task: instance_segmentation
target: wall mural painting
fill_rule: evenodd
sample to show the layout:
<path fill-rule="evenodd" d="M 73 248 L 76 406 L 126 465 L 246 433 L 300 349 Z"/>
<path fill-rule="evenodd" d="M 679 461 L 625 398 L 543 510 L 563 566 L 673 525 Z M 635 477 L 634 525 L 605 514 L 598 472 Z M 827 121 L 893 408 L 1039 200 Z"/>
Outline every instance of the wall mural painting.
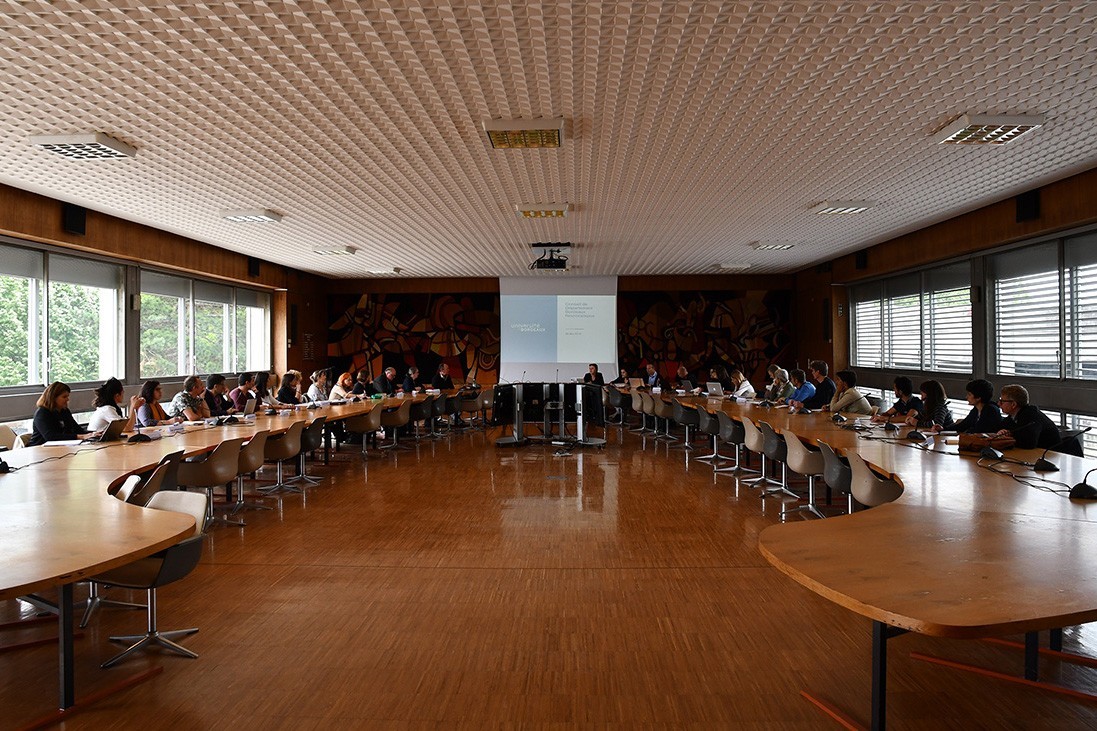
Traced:
<path fill-rule="evenodd" d="M 774 361 L 787 368 L 792 367 L 793 350 L 790 324 L 792 293 L 788 290 L 764 291 L 672 291 L 618 292 L 619 356 L 621 366 L 636 374 L 650 362 L 654 362 L 661 377 L 673 377 L 679 365 L 685 365 L 691 374 L 702 372 L 717 364 L 740 367 L 755 386 L 766 382 L 766 367 Z"/>
<path fill-rule="evenodd" d="M 427 383 L 442 362 L 448 363 L 453 380 L 471 380 L 489 384 L 497 382 L 499 353 L 499 296 L 493 293 L 455 294 L 364 294 L 359 297 L 334 295 L 329 300 L 330 320 L 328 354 L 333 368 L 339 371 L 366 368 L 376 377 L 388 366 L 394 366 L 401 379 L 411 365 L 418 366 Z"/>

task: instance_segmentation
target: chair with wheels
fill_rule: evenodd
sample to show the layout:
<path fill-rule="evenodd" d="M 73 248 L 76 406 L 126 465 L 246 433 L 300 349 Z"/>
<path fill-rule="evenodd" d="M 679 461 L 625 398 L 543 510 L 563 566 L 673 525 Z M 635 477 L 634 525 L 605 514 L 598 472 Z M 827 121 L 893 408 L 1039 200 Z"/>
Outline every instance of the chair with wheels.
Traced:
<path fill-rule="evenodd" d="M 190 487 L 203 489 L 207 497 L 206 527 L 218 524 L 233 525 L 242 527 L 245 523 L 217 516 L 214 510 L 214 488 L 221 486 L 226 486 L 237 478 L 239 455 L 246 438 L 236 438 L 222 442 L 202 459 L 193 461 L 184 461 L 179 464 L 178 477 L 180 485 L 185 488 Z"/>
<path fill-rule="evenodd" d="M 782 520 L 792 513 L 803 511 L 821 518 L 826 517 L 824 513 L 820 511 L 816 504 L 815 485 L 815 478 L 824 474 L 825 465 L 824 456 L 820 450 L 809 448 L 796 434 L 786 433 L 785 440 L 787 456 L 785 464 L 795 473 L 807 477 L 808 481 L 808 494 L 805 504 L 790 508 L 783 509 L 780 514 Z"/>
<path fill-rule="evenodd" d="M 301 450 L 301 438 L 305 425 L 305 421 L 295 421 L 285 432 L 269 436 L 264 447 L 265 462 L 274 462 L 276 466 L 276 483 L 257 488 L 258 492 L 264 494 L 274 494 L 284 491 L 288 492 L 301 493 L 302 489 L 288 483 L 284 476 L 284 462 L 297 457 Z"/>
<path fill-rule="evenodd" d="M 246 509 L 271 510 L 273 507 L 257 503 L 247 501 L 244 482 L 245 475 L 254 475 L 263 465 L 265 458 L 266 443 L 270 435 L 270 430 L 262 430 L 254 434 L 241 449 L 238 462 L 236 481 L 236 502 L 229 514 L 234 515 Z"/>
<path fill-rule="evenodd" d="M 196 653 L 174 642 L 175 638 L 197 633 L 197 628 L 165 632 L 158 629 L 157 602 L 157 589 L 186 577 L 199 563 L 203 548 L 203 526 L 206 510 L 206 501 L 203 495 L 181 491 L 161 491 L 151 497 L 147 509 L 178 511 L 191 515 L 195 520 L 195 534 L 159 553 L 93 577 L 94 582 L 112 586 L 143 590 L 147 593 L 147 629 L 144 634 L 127 636 L 114 636 L 109 639 L 114 642 L 133 642 L 129 647 L 102 664 L 102 668 L 112 667 L 143 648 L 154 645 L 189 658 L 197 658 Z"/>
<path fill-rule="evenodd" d="M 827 443 L 821 440 L 816 440 L 824 459 L 824 469 L 823 473 L 824 481 L 830 491 L 846 495 L 847 501 L 847 512 L 853 513 L 853 498 L 850 490 L 852 475 L 851 467 L 848 460 L 836 454 L 832 447 Z"/>
<path fill-rule="evenodd" d="M 850 450 L 848 458 L 852 474 L 850 487 L 853 499 L 862 505 L 871 508 L 896 500 L 902 495 L 903 489 L 894 479 L 878 476 L 856 452 Z"/>

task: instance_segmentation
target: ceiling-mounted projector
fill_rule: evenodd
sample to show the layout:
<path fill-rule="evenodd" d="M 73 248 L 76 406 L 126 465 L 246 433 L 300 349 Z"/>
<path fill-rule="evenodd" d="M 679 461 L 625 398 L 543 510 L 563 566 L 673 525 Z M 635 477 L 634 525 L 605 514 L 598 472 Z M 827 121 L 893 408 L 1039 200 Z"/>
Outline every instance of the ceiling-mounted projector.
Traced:
<path fill-rule="evenodd" d="M 533 243 L 531 248 L 543 250 L 541 256 L 529 264 L 529 270 L 568 271 L 568 257 L 560 252 L 570 248 L 571 243 Z"/>

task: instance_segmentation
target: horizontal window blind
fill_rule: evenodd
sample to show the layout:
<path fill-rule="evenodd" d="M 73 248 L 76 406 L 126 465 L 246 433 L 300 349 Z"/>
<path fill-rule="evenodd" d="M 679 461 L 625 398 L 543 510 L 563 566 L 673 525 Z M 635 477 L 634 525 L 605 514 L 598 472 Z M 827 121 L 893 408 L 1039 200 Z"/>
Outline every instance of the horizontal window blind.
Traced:
<path fill-rule="evenodd" d="M 1097 379 L 1097 234 L 1067 240 L 1064 251 L 1065 278 L 1064 291 L 1066 330 L 1066 374 L 1067 378 Z"/>
<path fill-rule="evenodd" d="M 991 257 L 990 261 L 994 298 L 994 353 L 997 372 L 1004 374 L 1058 378 L 1060 374 L 1060 295 L 1057 245 L 1046 244 Z"/>

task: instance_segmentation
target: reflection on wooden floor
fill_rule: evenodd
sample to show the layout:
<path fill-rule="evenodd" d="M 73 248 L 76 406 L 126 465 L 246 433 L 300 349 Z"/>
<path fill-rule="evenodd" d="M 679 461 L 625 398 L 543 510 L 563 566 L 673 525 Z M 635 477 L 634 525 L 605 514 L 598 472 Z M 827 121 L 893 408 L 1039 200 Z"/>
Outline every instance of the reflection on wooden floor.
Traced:
<path fill-rule="evenodd" d="M 198 661 L 150 653 L 107 672 L 97 666 L 116 651 L 107 635 L 142 631 L 142 612 L 106 609 L 77 642 L 77 690 L 82 696 L 139 670 L 163 664 L 165 673 L 76 715 L 65 729 L 232 728 L 492 727 L 504 725 L 833 728 L 798 692 L 808 688 L 864 721 L 868 716 L 870 623 L 801 588 L 769 566 L 755 548 L 758 531 L 775 521 L 780 502 L 763 503 L 755 492 L 675 449 L 611 429 L 608 448 L 557 456 L 555 446 L 496 449 L 490 435 L 465 433 L 363 463 L 354 447 L 311 471 L 325 480 L 303 496 L 286 497 L 278 511 L 247 513 L 247 528 L 211 530 L 202 564 L 191 576 L 160 591 L 161 628 L 201 627 L 183 643 L 200 654 Z M 891 642 L 888 709 L 892 728 L 1077 728 L 1097 725 L 1097 709 L 914 661 L 908 652 L 926 652 L 1019 674 L 1021 655 L 987 643 L 946 641 L 910 635 Z M 56 647 L 50 645 L 0 654 L 0 727 L 16 726 L 51 710 L 56 703 Z M 1044 662 L 1044 676 L 1086 691 L 1097 691 L 1097 671 Z M 1064 640 L 1071 651 L 1097 653 L 1094 633 L 1071 627 Z M 48 635 L 55 629 L 48 623 L 2 633 L 0 645 Z M 27 604 L 0 604 L 0 622 L 33 615 Z"/>

